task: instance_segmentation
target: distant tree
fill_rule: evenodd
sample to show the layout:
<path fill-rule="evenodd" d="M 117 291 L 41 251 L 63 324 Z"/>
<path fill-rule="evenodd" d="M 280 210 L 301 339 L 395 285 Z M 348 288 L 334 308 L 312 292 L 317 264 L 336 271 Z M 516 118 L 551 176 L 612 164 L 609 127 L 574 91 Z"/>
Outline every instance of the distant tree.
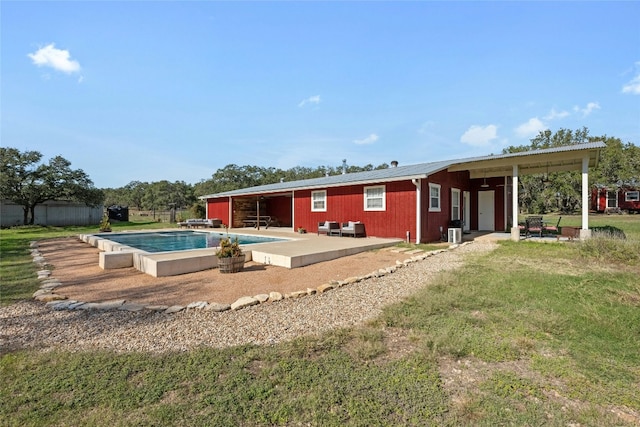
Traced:
<path fill-rule="evenodd" d="M 60 156 L 56 156 L 46 164 L 39 164 L 42 158 L 42 154 L 36 151 L 29 151 L 21 152 L 17 149 L 0 147 L 0 197 L 21 205 L 23 209 L 23 224 L 33 224 L 35 219 L 35 210 L 36 206 L 50 200 L 63 200 L 78 201 L 91 205 L 97 205 L 103 202 L 104 196 L 102 191 L 94 187 L 92 182 L 82 170 L 73 170 L 69 161 Z"/>
<path fill-rule="evenodd" d="M 284 181 L 288 182 L 321 177 L 331 175 L 337 175 L 342 173 L 342 165 L 336 167 L 332 166 L 319 166 L 315 168 L 296 166 L 286 170 L 274 168 L 266 168 L 255 166 L 238 166 L 234 164 L 230 164 L 216 171 L 209 180 L 202 180 L 194 186 L 194 194 L 198 196 L 209 194 L 213 194 L 256 186 L 276 183 Z M 384 163 L 375 167 L 370 164 L 363 167 L 355 166 L 347 166 L 347 172 L 350 173 L 388 168 L 388 164 Z"/>
<path fill-rule="evenodd" d="M 148 185 L 147 183 L 143 183 L 139 181 L 130 181 L 124 188 L 124 192 L 125 196 L 124 203 L 129 206 L 135 206 L 140 211 L 143 207 L 143 202 L 144 194 L 145 190 Z"/>
<path fill-rule="evenodd" d="M 607 146 L 602 152 L 599 164 L 594 175 L 594 182 L 612 188 L 614 188 L 626 185 L 636 186 L 640 185 L 640 148 L 630 143 L 624 144 L 619 138 L 604 137 L 604 141 Z"/>

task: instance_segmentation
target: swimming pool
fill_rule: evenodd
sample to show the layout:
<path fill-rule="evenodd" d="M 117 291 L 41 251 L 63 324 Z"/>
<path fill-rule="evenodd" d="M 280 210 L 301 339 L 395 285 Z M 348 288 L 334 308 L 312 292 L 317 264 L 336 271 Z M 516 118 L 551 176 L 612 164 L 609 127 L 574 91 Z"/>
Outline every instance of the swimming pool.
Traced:
<path fill-rule="evenodd" d="M 103 237 L 109 240 L 151 253 L 189 250 L 193 249 L 214 248 L 218 246 L 221 239 L 228 236 L 232 239 L 238 238 L 241 245 L 281 241 L 286 240 L 280 238 L 246 235 L 209 232 L 187 231 L 158 231 L 160 232 L 128 233 L 111 234 Z"/>

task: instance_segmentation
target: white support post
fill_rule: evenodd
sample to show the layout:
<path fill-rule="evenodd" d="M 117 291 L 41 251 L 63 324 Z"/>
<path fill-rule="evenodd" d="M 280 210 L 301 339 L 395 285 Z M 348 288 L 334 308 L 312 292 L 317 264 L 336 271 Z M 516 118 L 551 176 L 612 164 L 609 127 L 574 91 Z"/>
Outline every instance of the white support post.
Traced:
<path fill-rule="evenodd" d="M 588 219 L 589 209 L 589 194 L 588 175 L 589 157 L 585 156 L 582 160 L 582 226 L 580 232 L 580 238 L 585 239 L 591 237 L 591 233 L 589 229 Z"/>
<path fill-rule="evenodd" d="M 511 240 L 516 241 L 520 241 L 520 231 L 518 226 L 519 206 L 518 182 L 519 180 L 519 169 L 516 163 L 513 167 L 512 192 L 512 217 Z"/>
<path fill-rule="evenodd" d="M 412 181 L 416 188 L 416 244 L 420 244 L 421 238 L 421 220 L 422 216 L 421 203 L 421 179 L 413 179 Z"/>

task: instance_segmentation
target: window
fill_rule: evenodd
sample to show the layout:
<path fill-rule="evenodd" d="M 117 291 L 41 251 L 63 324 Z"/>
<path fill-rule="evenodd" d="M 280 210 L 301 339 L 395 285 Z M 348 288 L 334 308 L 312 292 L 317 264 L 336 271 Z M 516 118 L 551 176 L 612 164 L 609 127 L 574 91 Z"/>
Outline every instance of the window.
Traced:
<path fill-rule="evenodd" d="M 429 210 L 431 212 L 441 212 L 441 200 L 440 193 L 441 185 L 429 183 L 429 195 L 430 199 Z"/>
<path fill-rule="evenodd" d="M 607 208 L 614 208 L 618 207 L 617 198 L 617 193 L 618 192 L 609 190 L 608 192 L 607 190 Z"/>
<path fill-rule="evenodd" d="M 640 191 L 627 191 L 625 195 L 625 201 L 640 201 Z"/>
<path fill-rule="evenodd" d="M 451 220 L 455 221 L 456 220 L 460 220 L 460 190 L 458 189 L 452 189 L 451 192 Z"/>
<path fill-rule="evenodd" d="M 364 211 L 384 211 L 386 208 L 385 186 L 372 186 L 370 187 L 364 187 Z"/>
<path fill-rule="evenodd" d="M 321 191 L 312 191 L 311 196 L 311 212 L 326 212 L 327 203 L 326 202 L 326 189 Z"/>

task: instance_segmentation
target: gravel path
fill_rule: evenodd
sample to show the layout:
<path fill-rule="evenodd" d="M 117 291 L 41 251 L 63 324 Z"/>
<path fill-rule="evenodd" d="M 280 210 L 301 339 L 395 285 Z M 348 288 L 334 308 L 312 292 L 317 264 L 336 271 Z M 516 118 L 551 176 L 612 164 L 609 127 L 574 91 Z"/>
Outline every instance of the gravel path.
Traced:
<path fill-rule="evenodd" d="M 140 312 L 83 310 L 79 311 L 54 311 L 35 301 L 27 301 L 0 308 L 0 347 L 3 353 L 22 348 L 47 350 L 60 349 L 71 351 L 104 350 L 119 352 L 141 351 L 148 352 L 186 351 L 203 346 L 219 348 L 245 344 L 273 344 L 303 335 L 316 334 L 336 328 L 357 325 L 377 317 L 385 306 L 402 300 L 425 286 L 440 272 L 459 268 L 469 254 L 487 252 L 498 247 L 495 243 L 475 242 L 439 254 L 399 269 L 393 274 L 348 285 L 326 292 L 300 298 L 282 300 L 235 311 L 218 312 L 194 309 L 172 314 L 147 311 Z"/>

